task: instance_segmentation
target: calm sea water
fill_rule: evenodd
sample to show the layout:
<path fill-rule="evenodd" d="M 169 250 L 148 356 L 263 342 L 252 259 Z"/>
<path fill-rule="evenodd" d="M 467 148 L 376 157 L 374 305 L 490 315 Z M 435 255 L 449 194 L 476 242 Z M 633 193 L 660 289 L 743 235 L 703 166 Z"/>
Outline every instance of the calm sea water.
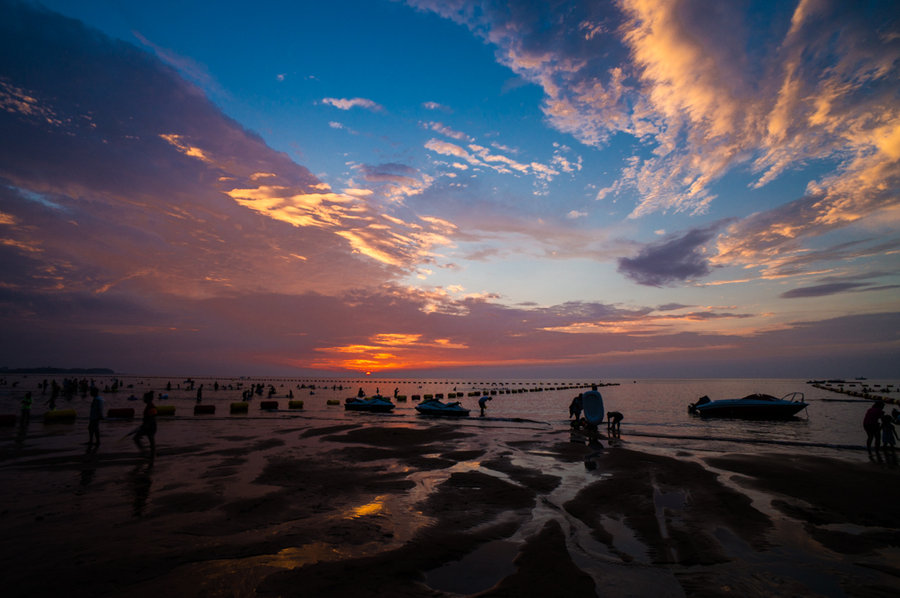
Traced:
<path fill-rule="evenodd" d="M 814 453 L 824 450 L 857 451 L 865 444 L 860 420 L 871 402 L 812 387 L 804 380 L 780 379 L 674 379 L 630 380 L 602 380 L 616 385 L 601 387 L 606 409 L 623 412 L 622 439 L 628 443 L 675 448 L 748 451 L 793 450 Z M 266 386 L 262 397 L 255 394 L 248 417 L 256 419 L 301 417 L 316 420 L 365 422 L 377 417 L 393 422 L 422 420 L 415 410 L 414 395 L 458 393 L 456 399 L 472 411 L 472 417 L 450 424 L 473 427 L 514 426 L 546 429 L 565 427 L 568 421 L 568 405 L 590 380 L 509 380 L 411 379 L 194 378 L 194 390 L 186 379 L 175 377 L 117 376 L 94 379 L 101 389 L 118 379 L 123 386 L 116 392 L 103 392 L 107 407 L 133 407 L 140 413 L 140 397 L 149 390 L 169 395 L 158 403 L 175 405 L 178 418 L 191 418 L 199 386 L 203 384 L 203 402 L 217 405 L 216 418 L 238 418 L 229 414 L 229 403 L 241 400 L 241 392 L 260 382 Z M 688 414 L 687 405 L 705 394 L 712 399 L 737 398 L 757 391 L 779 397 L 794 391 L 803 392 L 810 406 L 792 420 L 779 422 L 704 419 Z M 38 425 L 50 393 L 42 394 L 37 385 L 51 376 L 6 376 L 6 385 L 0 386 L 0 413 L 18 413 L 19 400 L 26 389 L 35 397 L 32 425 Z M 342 404 L 347 397 L 355 396 L 360 387 L 367 395 L 406 395 L 407 401 L 397 401 L 395 411 L 388 415 L 346 412 Z M 69 401 L 60 398 L 57 408 L 74 408 L 81 419 L 88 416 L 89 400 L 77 395 Z M 897 380 L 866 380 L 882 394 L 900 399 Z M 270 384 L 276 390 L 271 399 L 279 401 L 279 412 L 262 412 L 254 406 L 268 398 Z M 489 405 L 486 418 L 478 417 L 477 399 L 484 392 L 497 391 Z M 288 410 L 288 393 L 305 402 L 302 412 Z M 339 400 L 341 405 L 329 405 L 328 400 Z M 501 393 L 506 389 L 526 392 Z"/>

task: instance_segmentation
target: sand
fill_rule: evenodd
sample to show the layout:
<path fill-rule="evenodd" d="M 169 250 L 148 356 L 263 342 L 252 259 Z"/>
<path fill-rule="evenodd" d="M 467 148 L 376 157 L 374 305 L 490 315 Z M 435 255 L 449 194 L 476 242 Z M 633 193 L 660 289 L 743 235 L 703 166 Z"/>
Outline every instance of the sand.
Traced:
<path fill-rule="evenodd" d="M 724 454 L 656 448 L 622 438 L 597 451 L 564 427 L 434 421 L 396 422 L 366 413 L 345 422 L 301 417 L 275 419 L 181 418 L 160 421 L 157 458 L 152 463 L 124 436 L 135 424 L 104 422 L 100 449 L 86 450 L 86 422 L 50 426 L 33 422 L 24 433 L 7 429 L 0 433 L 0 527 L 6 596 L 64 595 L 69 596 L 518 596 L 900 596 L 900 473 L 894 460 L 870 461 L 856 453 L 840 459 L 791 453 Z"/>

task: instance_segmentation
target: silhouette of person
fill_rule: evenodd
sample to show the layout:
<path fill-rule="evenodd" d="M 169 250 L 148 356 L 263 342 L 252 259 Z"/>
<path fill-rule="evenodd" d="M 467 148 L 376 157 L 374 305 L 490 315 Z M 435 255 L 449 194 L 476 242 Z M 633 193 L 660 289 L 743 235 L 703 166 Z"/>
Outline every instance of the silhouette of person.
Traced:
<path fill-rule="evenodd" d="M 95 387 L 91 387 L 90 392 L 92 399 L 90 406 L 89 421 L 88 427 L 89 437 L 88 447 L 95 444 L 99 447 L 100 441 L 100 435 L 99 428 L 100 420 L 103 419 L 104 403 L 103 398 L 99 396 L 99 390 Z"/>
<path fill-rule="evenodd" d="M 580 394 L 573 398 L 570 404 L 569 409 L 570 418 L 574 416 L 576 423 L 580 418 L 582 407 L 582 395 Z"/>
<path fill-rule="evenodd" d="M 615 435 L 619 435 L 621 430 L 621 422 L 625 416 L 620 412 L 615 411 L 611 411 L 607 413 L 608 427 L 608 431 L 613 433 Z"/>
<path fill-rule="evenodd" d="M 156 451 L 155 442 L 155 436 L 157 429 L 157 424 L 156 419 L 157 411 L 153 401 L 152 393 L 144 397 L 145 406 L 141 425 L 134 435 L 134 441 L 138 448 L 143 449 L 141 439 L 146 435 L 148 439 L 150 448 L 150 459 L 154 460 Z"/>
<path fill-rule="evenodd" d="M 894 427 L 894 423 L 893 419 L 890 415 L 886 414 L 882 416 L 882 442 L 886 450 L 889 448 L 893 451 L 895 448 L 895 440 L 898 438 L 897 433 Z"/>
<path fill-rule="evenodd" d="M 884 403 L 877 399 L 872 406 L 866 412 L 863 421 L 863 426 L 867 436 L 866 444 L 867 450 L 871 451 L 872 442 L 874 441 L 876 451 L 880 450 L 881 439 L 879 434 L 880 428 L 879 423 L 881 419 L 883 411 Z"/>
<path fill-rule="evenodd" d="M 493 399 L 489 396 L 483 396 L 478 400 L 478 404 L 480 409 L 480 416 L 484 416 L 486 408 L 486 402 Z"/>
<path fill-rule="evenodd" d="M 23 426 L 27 425 L 30 419 L 30 416 L 32 404 L 32 393 L 27 391 L 21 401 L 21 425 Z"/>

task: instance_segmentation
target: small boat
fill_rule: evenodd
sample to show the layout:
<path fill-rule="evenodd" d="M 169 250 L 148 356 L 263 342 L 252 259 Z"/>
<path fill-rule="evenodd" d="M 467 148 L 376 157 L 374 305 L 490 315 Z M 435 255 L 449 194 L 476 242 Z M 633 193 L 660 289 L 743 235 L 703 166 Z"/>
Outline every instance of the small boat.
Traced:
<path fill-rule="evenodd" d="M 380 396 L 376 396 L 369 398 L 350 398 L 345 401 L 345 410 L 351 410 L 377 412 L 391 412 L 396 406 L 389 400 Z"/>
<path fill-rule="evenodd" d="M 792 392 L 779 399 L 770 395 L 758 393 L 749 395 L 738 399 L 725 399 L 713 401 L 706 396 L 702 397 L 695 403 L 689 404 L 688 409 L 689 413 L 696 414 L 702 417 L 718 417 L 752 419 L 788 419 L 809 405 L 804 400 L 803 392 Z"/>
<path fill-rule="evenodd" d="M 470 411 L 461 406 L 458 401 L 446 404 L 436 399 L 430 399 L 419 404 L 415 408 L 419 413 L 425 415 L 440 416 L 465 417 L 469 415 Z"/>

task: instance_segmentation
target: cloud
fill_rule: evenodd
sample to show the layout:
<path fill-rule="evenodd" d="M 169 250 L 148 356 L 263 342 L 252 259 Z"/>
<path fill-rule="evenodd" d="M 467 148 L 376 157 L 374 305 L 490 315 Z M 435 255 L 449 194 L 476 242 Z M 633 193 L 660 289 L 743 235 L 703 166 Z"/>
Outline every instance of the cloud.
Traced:
<path fill-rule="evenodd" d="M 160 60 L 178 71 L 181 75 L 199 86 L 220 97 L 227 95 L 225 91 L 212 75 L 205 65 L 166 48 L 159 46 L 148 39 L 139 32 L 133 30 L 132 34 L 146 47 L 151 49 Z"/>
<path fill-rule="evenodd" d="M 355 167 L 362 173 L 364 180 L 376 191 L 389 200 L 398 201 L 411 196 L 419 195 L 433 183 L 433 177 L 407 165 L 396 163 L 384 163 L 386 164 L 372 165 L 362 164 Z"/>
<path fill-rule="evenodd" d="M 350 110 L 353 108 L 358 107 L 377 112 L 385 110 L 382 106 L 372 100 L 364 98 L 358 98 L 346 99 L 326 97 L 322 99 L 323 103 L 337 108 L 341 110 Z"/>
<path fill-rule="evenodd" d="M 653 361 L 684 374 L 686 364 L 704 364 L 727 358 L 738 363 L 791 350 L 801 337 L 811 359 L 850 354 L 861 363 L 897 363 L 897 313 L 883 313 L 818 322 L 778 322 L 778 330 L 759 331 L 765 316 L 729 307 L 682 306 L 630 307 L 587 301 L 545 305 L 504 306 L 495 294 L 472 295 L 456 285 L 433 289 L 404 287 L 398 282 L 429 268 L 463 269 L 438 253 L 461 242 L 460 252 L 518 251 L 543 257 L 584 256 L 603 261 L 619 250 L 607 231 L 584 231 L 565 221 L 563 208 L 557 221 L 536 219 L 519 207 L 520 197 L 486 199 L 475 192 L 457 202 L 414 167 L 389 157 L 381 164 L 357 164 L 344 190 L 335 189 L 228 117 L 196 87 L 155 55 L 28 4 L 0 4 L 0 217 L 0 330 L 17 341 L 0 347 L 0 363 L 98 365 L 129 371 L 228 374 L 245 371 L 300 375 L 317 369 L 469 370 L 546 372 L 545 366 L 581 373 Z M 709 272 L 714 229 L 695 229 L 647 246 L 619 269 L 647 284 L 665 284 Z M 555 100 L 578 99 L 567 91 L 551 88 L 591 65 L 595 49 L 553 30 L 531 35 L 503 58 L 535 72 L 557 73 L 543 81 Z M 470 167 L 541 179 L 578 169 L 574 151 L 554 147 L 554 161 L 539 163 L 503 147 L 432 140 L 430 150 Z M 586 41 L 608 43 L 618 24 L 600 19 L 610 9 L 573 6 L 575 28 Z M 759 234 L 746 250 L 765 250 L 763 233 L 774 223 L 801 221 L 789 209 L 740 222 L 745 232 Z M 823 176 L 808 197 L 834 199 L 827 210 L 806 203 L 792 207 L 799 214 L 836 215 L 838 182 Z M 858 180 L 877 194 L 879 178 L 891 164 L 859 161 Z M 386 200 L 391 189 L 415 192 L 416 209 L 442 204 L 439 218 Z M 894 155 L 893 135 L 886 127 L 869 137 L 884 159 Z M 576 128 L 585 105 L 567 115 L 547 100 L 547 117 Z M 879 242 L 827 248 L 844 257 L 878 250 Z M 549 11 L 542 4 L 512 4 L 512 22 L 526 22 L 529 11 Z M 447 8 L 475 18 L 474 5 L 446 3 Z M 634 74 L 621 70 L 621 91 L 638 84 Z M 485 244 L 484 228 L 506 243 Z M 616 124 L 595 125 L 600 137 Z M 646 164 L 639 159 L 634 162 L 635 178 Z M 496 41 L 516 32 L 490 33 Z"/>
<path fill-rule="evenodd" d="M 5 272 L 17 272 L 17 287 L 47 294 L 61 287 L 88 293 L 129 288 L 149 296 L 173 294 L 185 297 L 210 297 L 262 286 L 272 292 L 291 293 L 314 286 L 325 295 L 359 285 L 376 286 L 429 260 L 436 245 L 450 242 L 446 229 L 412 215 L 392 217 L 368 195 L 334 193 L 306 169 L 227 117 L 195 87 L 151 54 L 88 29 L 77 22 L 20 5 L 3 5 L 0 65 L 0 125 L 5 132 L 0 146 L 0 206 Z M 397 194 L 420 192 L 428 183 L 428 177 L 374 169 L 369 177 L 397 175 L 379 182 Z M 354 277 L 336 277 L 335 271 L 354 271 Z M 58 60 L 62 51 L 72 62 Z"/>
<path fill-rule="evenodd" d="M 618 263 L 618 271 L 639 284 L 660 287 L 690 279 L 702 277 L 712 272 L 705 246 L 713 239 L 721 224 L 716 224 L 709 227 L 691 230 L 682 235 L 647 245 L 633 258 L 619 258 Z"/>
<path fill-rule="evenodd" d="M 454 130 L 451 128 L 446 126 L 439 122 L 430 121 L 422 124 L 424 127 L 445 136 L 462 142 L 472 140 L 469 136 L 464 133 Z"/>
<path fill-rule="evenodd" d="M 785 298 L 804 298 L 828 296 L 870 286 L 865 283 L 855 283 L 847 282 L 845 283 L 833 283 L 818 285 L 810 287 L 804 287 L 792 289 L 781 294 L 780 297 Z"/>
<path fill-rule="evenodd" d="M 870 280 L 894 276 L 893 272 L 875 271 L 842 276 L 831 276 L 823 277 L 816 281 L 821 284 L 804 287 L 798 287 L 782 293 L 780 298 L 807 298 L 828 296 L 848 292 L 868 292 L 888 290 L 900 287 L 900 285 L 878 285 Z"/>
<path fill-rule="evenodd" d="M 436 102 L 429 101 L 422 104 L 423 108 L 428 110 L 448 112 L 452 112 L 452 110 L 448 107 Z"/>
<path fill-rule="evenodd" d="M 448 142 L 436 139 L 431 139 L 425 143 L 425 148 L 440 154 L 451 156 L 465 160 L 474 165 L 481 165 L 481 162 L 479 161 L 461 146 Z"/>
<path fill-rule="evenodd" d="M 534 161 L 527 164 L 499 153 L 492 152 L 489 148 L 473 143 L 469 143 L 466 148 L 456 144 L 441 140 L 432 138 L 425 143 L 425 148 L 440 154 L 464 160 L 474 167 L 493 171 L 500 174 L 525 175 L 533 177 L 535 181 L 536 193 L 546 193 L 548 183 L 561 173 L 556 168 Z M 570 172 L 576 170 L 558 154 L 554 158 L 554 162 Z M 454 163 L 453 168 L 465 170 L 465 165 L 461 163 Z"/>
<path fill-rule="evenodd" d="M 805 238 L 820 236 L 843 227 L 846 223 L 833 222 L 823 223 L 823 210 L 828 210 L 829 202 L 822 196 L 803 198 L 731 223 L 716 241 L 716 254 L 711 259 L 717 265 L 761 268 L 765 275 L 773 277 L 806 271 L 811 264 L 839 261 L 849 262 L 853 260 L 883 256 L 900 250 L 900 238 L 894 237 L 880 238 L 864 238 L 832 245 L 822 244 L 814 249 L 805 248 L 800 242 Z M 877 224 L 879 220 L 887 222 L 892 221 L 886 212 L 871 205 L 865 213 L 865 218 Z"/>
<path fill-rule="evenodd" d="M 621 0 L 615 3 L 571 2 L 562 13 L 554 5 L 525 2 L 408 0 L 409 4 L 463 24 L 496 48 L 497 61 L 544 90 L 543 110 L 550 125 L 588 145 L 603 146 L 615 135 L 629 135 L 640 147 L 619 171 L 617 182 L 598 192 L 598 200 L 613 194 L 633 200 L 632 219 L 659 213 L 703 214 L 717 198 L 712 187 L 728 173 L 751 169 L 754 187 L 761 188 L 788 171 L 805 169 L 812 162 L 827 163 L 829 174 L 809 182 L 811 222 L 799 234 L 813 237 L 829 227 L 843 226 L 882 207 L 899 204 L 896 190 L 900 171 L 900 110 L 897 106 L 900 36 L 890 3 L 809 2 L 767 5 L 764 27 L 744 3 L 722 3 L 712 12 L 704 0 Z"/>

